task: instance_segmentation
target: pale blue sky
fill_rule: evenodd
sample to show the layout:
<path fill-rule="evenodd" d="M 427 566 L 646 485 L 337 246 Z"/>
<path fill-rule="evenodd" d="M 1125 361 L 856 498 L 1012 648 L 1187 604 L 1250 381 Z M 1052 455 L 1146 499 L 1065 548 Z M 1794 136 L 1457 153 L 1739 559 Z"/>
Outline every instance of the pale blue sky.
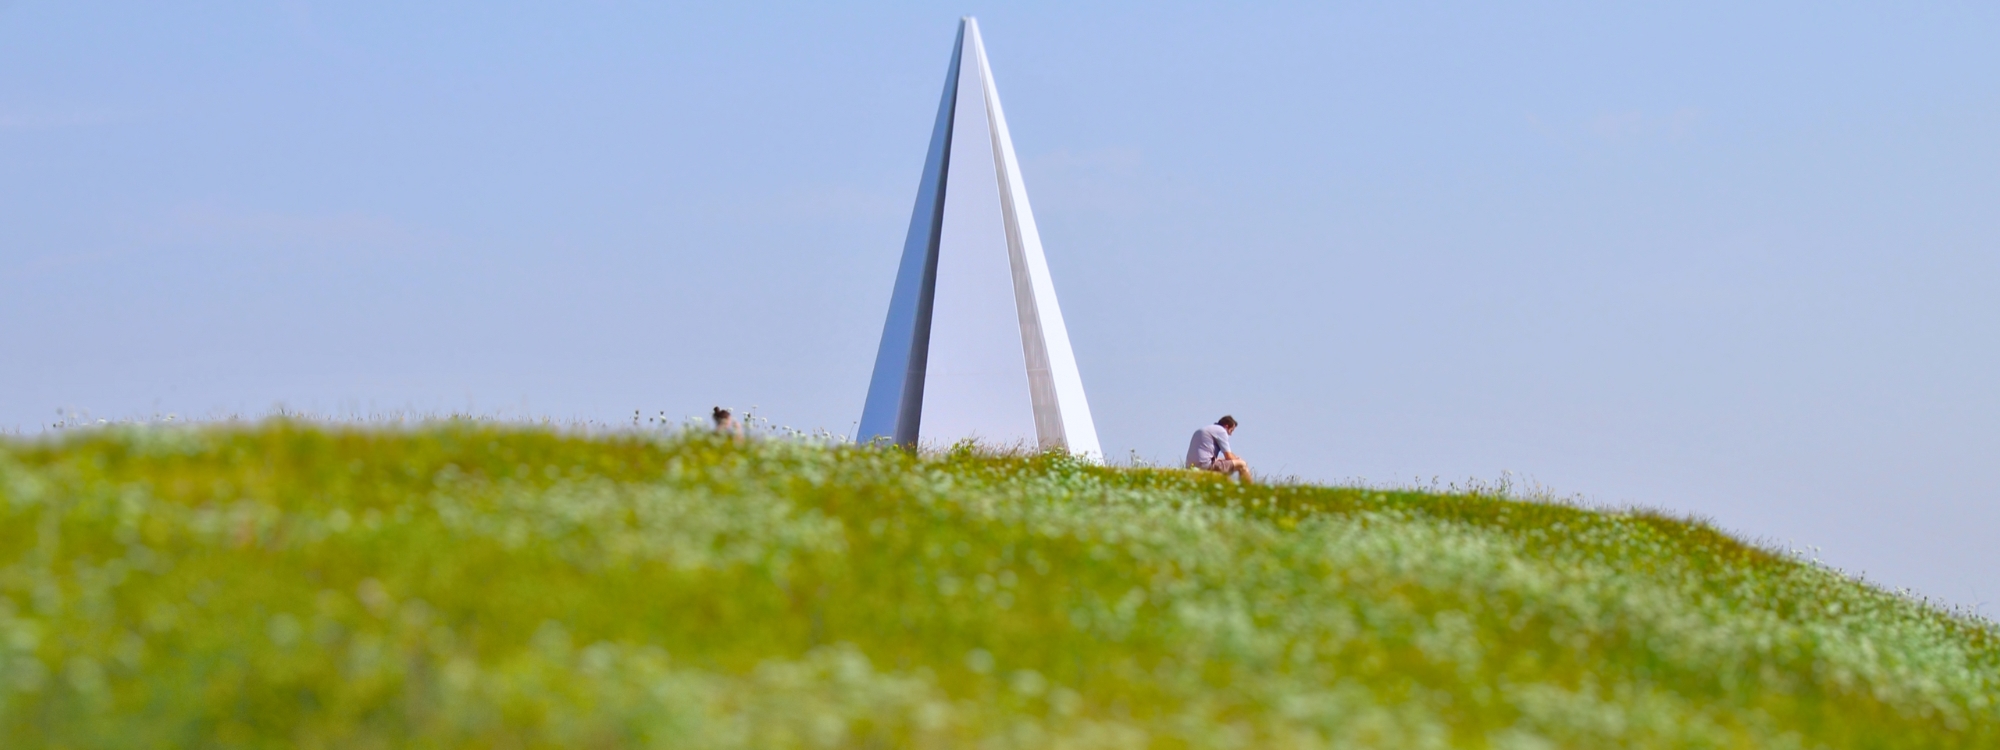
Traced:
<path fill-rule="evenodd" d="M 606 420 L 752 406 L 782 425 L 849 432 L 858 416 L 958 15 L 979 15 L 1106 452 L 1171 461 L 1196 426 L 1233 412 L 1241 451 L 1265 472 L 1382 482 L 1518 475 L 1599 502 L 1698 512 L 1743 535 L 1818 547 L 1832 564 L 1968 605 L 2000 600 L 2000 168 L 2000 10 L 1968 3 L 1891 8 L 1828 4 L 1404 4 L 1367 6 L 955 5 L 658 7 L 623 3 L 104 3 L 0 2 L 0 427 L 33 434 L 65 407 L 104 417 L 264 413 L 277 404 L 319 412 L 453 411 Z"/>

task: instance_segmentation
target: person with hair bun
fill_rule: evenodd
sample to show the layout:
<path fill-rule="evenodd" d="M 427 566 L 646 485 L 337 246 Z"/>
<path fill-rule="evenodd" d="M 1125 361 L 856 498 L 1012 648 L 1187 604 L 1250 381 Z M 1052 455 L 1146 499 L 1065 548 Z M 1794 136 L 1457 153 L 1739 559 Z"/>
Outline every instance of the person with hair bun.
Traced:
<path fill-rule="evenodd" d="M 742 424 L 735 420 L 731 411 L 717 405 L 712 412 L 712 417 L 715 431 L 740 440 L 743 436 L 744 432 Z"/>

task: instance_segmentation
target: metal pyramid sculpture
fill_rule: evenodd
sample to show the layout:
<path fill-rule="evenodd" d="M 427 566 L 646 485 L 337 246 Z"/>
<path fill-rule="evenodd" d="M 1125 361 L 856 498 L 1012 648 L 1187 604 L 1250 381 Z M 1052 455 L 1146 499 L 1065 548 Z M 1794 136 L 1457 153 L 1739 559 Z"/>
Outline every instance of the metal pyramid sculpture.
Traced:
<path fill-rule="evenodd" d="M 1101 458 L 1101 450 L 976 21 L 968 16 L 961 21 L 857 437 L 863 443 L 887 438 L 900 446 L 950 443 L 969 438 L 1000 446 L 1026 445 Z"/>

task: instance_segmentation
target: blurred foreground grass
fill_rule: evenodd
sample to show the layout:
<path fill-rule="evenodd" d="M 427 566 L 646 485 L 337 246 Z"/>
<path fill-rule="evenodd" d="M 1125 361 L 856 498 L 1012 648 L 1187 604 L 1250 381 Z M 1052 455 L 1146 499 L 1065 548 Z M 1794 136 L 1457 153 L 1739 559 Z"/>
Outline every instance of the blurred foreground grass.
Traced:
<path fill-rule="evenodd" d="M 1181 471 L 1099 468 L 1056 457 L 933 456 L 775 440 L 737 444 L 707 436 L 586 436 L 465 421 L 407 430 L 330 427 L 278 421 L 252 427 L 110 428 L 0 443 L 0 747 L 1334 747 L 1954 747 L 2000 748 L 2000 641 L 1989 624 L 1960 618 L 1680 520 L 1478 496 L 1296 486 L 1246 488 Z"/>

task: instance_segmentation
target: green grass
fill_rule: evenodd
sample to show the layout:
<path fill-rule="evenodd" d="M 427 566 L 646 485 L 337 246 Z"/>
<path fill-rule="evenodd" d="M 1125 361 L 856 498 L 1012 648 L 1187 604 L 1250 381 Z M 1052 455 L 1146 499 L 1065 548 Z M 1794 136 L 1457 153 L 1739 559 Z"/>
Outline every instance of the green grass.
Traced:
<path fill-rule="evenodd" d="M 1306 486 L 1245 487 L 1182 471 L 1090 467 L 1062 457 L 933 456 L 774 439 L 738 444 L 708 436 L 585 435 L 461 421 L 406 429 L 331 427 L 279 421 L 252 426 L 106 428 L 0 443 L 0 747 L 1384 747 L 2000 748 L 2000 642 L 1992 628 L 1679 519 L 1494 497 Z"/>

